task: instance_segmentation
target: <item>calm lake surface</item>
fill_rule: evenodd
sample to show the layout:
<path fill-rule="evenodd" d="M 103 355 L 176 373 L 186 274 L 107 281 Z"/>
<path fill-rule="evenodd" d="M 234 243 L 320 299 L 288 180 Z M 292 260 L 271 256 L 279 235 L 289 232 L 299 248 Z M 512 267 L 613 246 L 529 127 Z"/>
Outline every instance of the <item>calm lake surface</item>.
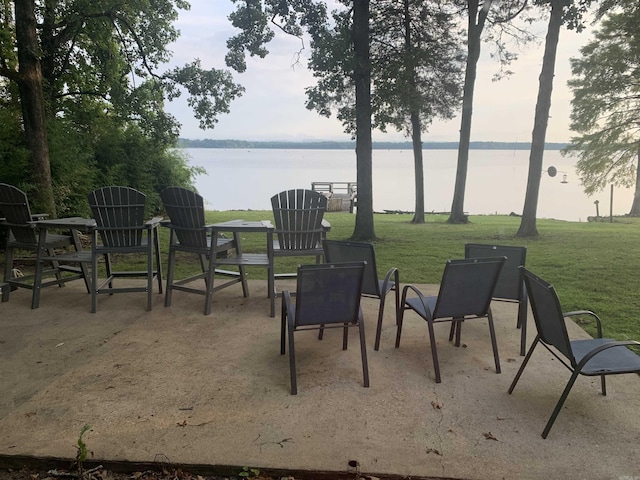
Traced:
<path fill-rule="evenodd" d="M 311 188 L 311 182 L 356 182 L 356 152 L 349 150 L 249 149 L 185 149 L 191 165 L 203 167 L 207 173 L 196 178 L 196 187 L 211 210 L 270 210 L 270 199 L 272 195 L 284 190 L 299 188 Z M 527 179 L 529 150 L 471 150 L 465 194 L 465 211 L 471 214 L 522 214 Z M 585 221 L 596 214 L 595 200 L 599 200 L 600 214 L 607 217 L 610 209 L 610 189 L 589 197 L 585 195 L 574 169 L 575 158 L 563 158 L 559 151 L 545 151 L 544 170 L 555 165 L 559 174 L 552 179 L 546 173 L 542 176 L 537 214 L 538 218 L 551 218 L 573 221 Z M 373 150 L 373 206 L 375 211 L 393 210 L 413 211 L 415 203 L 413 156 L 411 150 Z M 427 212 L 449 212 L 453 196 L 457 158 L 457 150 L 424 150 L 425 208 Z M 616 188 L 614 192 L 613 207 L 614 216 L 629 212 L 633 198 L 633 190 Z M 568 184 L 560 183 L 566 172 Z"/>

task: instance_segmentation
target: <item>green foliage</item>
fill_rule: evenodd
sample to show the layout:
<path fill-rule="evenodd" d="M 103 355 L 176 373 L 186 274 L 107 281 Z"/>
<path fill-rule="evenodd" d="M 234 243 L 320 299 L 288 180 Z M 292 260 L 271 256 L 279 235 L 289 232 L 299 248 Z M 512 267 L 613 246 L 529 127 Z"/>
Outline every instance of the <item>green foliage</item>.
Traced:
<path fill-rule="evenodd" d="M 250 468 L 245 466 L 242 470 L 238 475 L 239 477 L 244 478 L 258 477 L 260 474 L 260 470 L 255 468 Z"/>
<path fill-rule="evenodd" d="M 410 118 L 413 112 L 420 117 L 421 127 L 424 131 L 435 117 L 451 118 L 460 98 L 464 58 L 461 33 L 455 22 L 454 14 L 446 11 L 444 6 L 414 1 L 398 2 L 388 1 L 371 2 L 370 21 L 370 57 L 371 61 L 373 126 L 384 131 L 390 126 L 411 136 L 412 130 Z M 355 83 L 354 76 L 355 62 L 352 44 L 352 10 L 346 9 L 332 11 L 333 23 L 317 30 L 313 38 L 310 65 L 317 80 L 316 86 L 307 88 L 307 107 L 327 117 L 334 111 L 348 133 L 355 134 Z"/>
<path fill-rule="evenodd" d="M 628 187 L 636 186 L 638 156 L 640 149 L 640 37 L 638 30 L 640 19 L 640 7 L 631 1 L 624 10 L 609 14 L 603 21 L 600 29 L 594 33 L 594 39 L 581 49 L 581 57 L 571 59 L 573 77 L 568 83 L 573 92 L 571 120 L 571 129 L 578 134 L 564 152 L 580 157 L 576 165 L 587 194 L 595 193 L 611 183 Z"/>
<path fill-rule="evenodd" d="M 78 438 L 76 447 L 77 451 L 76 456 L 76 461 L 79 473 L 82 478 L 83 471 L 83 463 L 86 459 L 89 452 L 85 443 L 84 444 L 83 435 L 93 427 L 89 424 L 85 424 L 81 430 Z"/>

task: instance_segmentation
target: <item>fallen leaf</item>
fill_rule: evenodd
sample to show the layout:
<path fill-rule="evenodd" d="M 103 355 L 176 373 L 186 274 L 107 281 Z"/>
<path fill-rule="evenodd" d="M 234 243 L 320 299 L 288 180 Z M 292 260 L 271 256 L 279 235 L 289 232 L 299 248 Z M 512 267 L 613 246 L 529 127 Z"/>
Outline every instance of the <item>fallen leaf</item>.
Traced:
<path fill-rule="evenodd" d="M 434 453 L 439 456 L 443 456 L 442 455 L 440 451 L 436 449 L 428 448 L 426 451 L 427 454 L 432 453 Z"/>
<path fill-rule="evenodd" d="M 441 402 L 435 401 L 431 401 L 431 404 L 434 409 L 438 410 L 442 409 L 443 405 Z"/>
<path fill-rule="evenodd" d="M 514 358 L 507 358 L 507 362 L 510 363 L 515 363 L 516 361 L 516 359 Z"/>
<path fill-rule="evenodd" d="M 498 440 L 491 432 L 487 432 L 483 434 L 485 438 L 491 440 L 498 441 Z"/>
<path fill-rule="evenodd" d="M 183 427 L 187 426 L 187 420 L 182 421 L 184 422 L 177 422 L 177 426 Z"/>

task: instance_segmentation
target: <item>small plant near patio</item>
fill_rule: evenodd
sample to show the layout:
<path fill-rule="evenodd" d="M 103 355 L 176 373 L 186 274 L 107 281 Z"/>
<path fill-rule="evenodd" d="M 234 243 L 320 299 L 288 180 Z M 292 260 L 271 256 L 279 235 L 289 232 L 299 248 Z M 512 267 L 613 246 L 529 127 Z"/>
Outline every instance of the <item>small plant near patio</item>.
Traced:
<path fill-rule="evenodd" d="M 250 468 L 245 466 L 241 472 L 239 473 L 239 477 L 244 478 L 258 477 L 260 474 L 260 470 L 255 468 Z"/>
<path fill-rule="evenodd" d="M 86 460 L 88 453 L 87 445 L 85 443 L 83 439 L 83 435 L 93 427 L 89 424 L 85 424 L 81 430 L 79 437 L 78 437 L 76 449 L 77 449 L 76 456 L 76 460 L 79 478 L 83 478 L 84 468 L 84 461 Z"/>

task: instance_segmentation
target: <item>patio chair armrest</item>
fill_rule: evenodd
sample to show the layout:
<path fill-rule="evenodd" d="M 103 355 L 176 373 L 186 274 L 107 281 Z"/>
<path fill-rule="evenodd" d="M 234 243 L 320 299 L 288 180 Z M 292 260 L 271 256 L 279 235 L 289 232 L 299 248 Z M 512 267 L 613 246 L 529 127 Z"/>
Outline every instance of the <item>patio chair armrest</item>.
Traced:
<path fill-rule="evenodd" d="M 393 276 L 393 280 L 395 284 L 395 288 L 399 290 L 399 273 L 397 268 L 393 267 L 388 271 L 383 280 L 383 284 L 382 289 L 385 293 L 387 291 L 387 287 Z"/>
<path fill-rule="evenodd" d="M 322 227 L 325 231 L 329 231 L 331 229 L 331 225 L 330 222 L 323 218 L 321 223 Z"/>
<path fill-rule="evenodd" d="M 426 298 L 422 292 L 415 286 L 410 284 L 405 286 L 402 291 L 401 308 L 405 305 L 407 296 L 407 294 L 410 290 L 414 292 L 419 299 L 423 306 L 425 312 L 429 320 L 433 319 L 432 318 L 432 313 L 427 305 Z"/>
<path fill-rule="evenodd" d="M 294 305 L 292 301 L 290 292 L 287 290 L 283 290 L 282 295 L 283 309 L 286 309 L 287 315 L 288 313 L 289 318 L 293 318 L 294 312 Z"/>
<path fill-rule="evenodd" d="M 640 342 L 631 340 L 627 341 L 613 341 L 609 343 L 604 344 L 594 349 L 584 356 L 578 364 L 575 370 L 581 371 L 585 364 L 594 357 L 602 352 L 611 348 L 632 346 L 636 346 L 640 347 Z"/>
<path fill-rule="evenodd" d="M 598 333 L 598 338 L 602 338 L 602 328 L 601 321 L 598 315 L 591 311 L 587 310 L 577 310 L 575 311 L 563 312 L 563 317 L 568 318 L 576 316 L 581 316 L 586 315 L 595 319 Z"/>

